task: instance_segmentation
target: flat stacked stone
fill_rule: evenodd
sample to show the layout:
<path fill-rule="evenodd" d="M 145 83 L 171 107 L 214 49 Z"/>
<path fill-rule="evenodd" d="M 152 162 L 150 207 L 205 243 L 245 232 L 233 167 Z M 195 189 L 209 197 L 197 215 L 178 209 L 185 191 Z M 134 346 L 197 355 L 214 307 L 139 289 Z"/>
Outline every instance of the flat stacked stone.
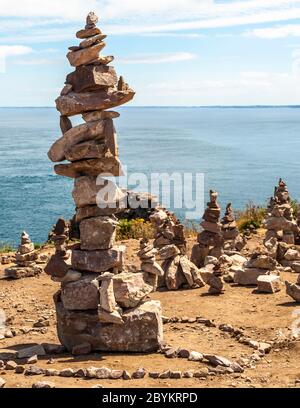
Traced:
<path fill-rule="evenodd" d="M 271 238 L 275 238 L 280 241 L 293 245 L 295 242 L 295 237 L 299 234 L 299 229 L 293 215 L 293 210 L 291 204 L 291 199 L 285 182 L 281 178 L 279 180 L 278 186 L 275 187 L 274 193 L 274 197 L 271 198 L 269 203 L 267 217 L 264 223 L 264 225 L 267 230 L 265 238 L 265 242 L 269 241 Z"/>
<path fill-rule="evenodd" d="M 267 251 L 257 251 L 253 253 L 248 261 L 244 264 L 242 268 L 236 270 L 234 277 L 234 282 L 242 286 L 257 286 L 261 287 L 258 282 L 258 278 L 266 275 L 279 277 L 279 274 L 276 269 L 278 265 L 277 261 L 273 257 L 269 255 Z"/>
<path fill-rule="evenodd" d="M 232 208 L 232 203 L 227 203 L 225 214 L 221 222 L 222 226 L 222 233 L 224 240 L 224 251 L 240 251 L 246 245 L 246 241 L 240 234 L 237 225 L 233 209 Z"/>
<path fill-rule="evenodd" d="M 218 193 L 210 190 L 210 202 L 207 203 L 207 207 L 203 216 L 203 220 L 200 225 L 203 229 L 203 231 L 199 233 L 197 239 L 198 243 L 194 245 L 192 250 L 191 261 L 199 268 L 203 267 L 207 256 L 212 256 L 218 259 L 224 252 L 223 250 L 224 240 L 222 233 L 222 225 L 220 222 L 221 209 L 217 201 Z"/>
<path fill-rule="evenodd" d="M 67 225 L 62 219 L 58 221 L 52 238 L 55 242 L 56 252 L 45 269 L 54 281 L 61 281 L 61 289 L 54 297 L 56 307 L 58 336 L 62 344 L 70 351 L 85 350 L 103 350 L 144 352 L 158 349 L 162 338 L 162 322 L 160 302 L 147 301 L 147 296 L 154 288 L 147 281 L 148 276 L 143 272 L 134 274 L 123 272 L 125 251 L 125 246 L 115 244 L 117 221 L 116 215 L 125 210 L 129 195 L 105 177 L 123 175 L 119 159 L 116 134 L 113 119 L 119 117 L 119 113 L 106 110 L 129 102 L 136 94 L 125 82 L 123 77 L 118 78 L 114 68 L 108 65 L 114 57 L 99 56 L 100 51 L 105 47 L 104 41 L 105 36 L 97 26 L 98 18 L 93 12 L 87 16 L 86 27 L 75 35 L 82 40 L 78 46 L 72 47 L 66 57 L 76 70 L 68 75 L 65 86 L 56 102 L 57 109 L 61 114 L 60 124 L 63 136 L 53 144 L 48 153 L 49 158 L 54 162 L 62 162 L 66 160 L 71 163 L 55 165 L 56 174 L 75 179 L 73 194 L 76 207 L 76 214 L 74 222 L 78 227 L 79 244 L 74 245 L 69 251 L 66 247 L 66 240 L 68 236 Z M 73 127 L 69 117 L 80 113 L 85 123 Z"/>
<path fill-rule="evenodd" d="M 166 287 L 170 290 L 177 290 L 183 286 L 193 288 L 203 287 L 205 284 L 202 279 L 199 269 L 190 261 L 186 255 L 186 240 L 184 234 L 184 227 L 179 221 L 174 214 L 161 208 L 157 208 L 150 217 L 150 219 L 155 231 L 154 247 L 157 248 L 159 257 L 161 262 L 161 268 L 164 274 L 158 275 L 157 283 L 158 287 Z"/>
<path fill-rule="evenodd" d="M 31 240 L 28 234 L 24 231 L 21 236 L 21 242 L 19 246 L 15 255 L 15 266 L 10 267 L 5 269 L 4 273 L 7 278 L 17 279 L 36 276 L 42 272 L 42 268 L 36 265 L 36 262 L 38 258 L 38 255 L 34 249 L 34 245 Z"/>

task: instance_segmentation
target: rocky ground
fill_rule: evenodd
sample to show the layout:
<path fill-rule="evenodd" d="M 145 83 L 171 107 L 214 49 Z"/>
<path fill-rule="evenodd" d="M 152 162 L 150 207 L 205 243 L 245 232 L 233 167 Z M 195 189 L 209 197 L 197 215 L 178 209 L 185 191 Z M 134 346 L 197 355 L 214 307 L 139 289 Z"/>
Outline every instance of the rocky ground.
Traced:
<path fill-rule="evenodd" d="M 296 319 L 293 315 L 300 307 L 286 295 L 284 285 L 278 294 L 257 294 L 254 288 L 239 287 L 233 284 L 226 284 L 225 294 L 218 296 L 207 296 L 208 287 L 192 290 L 182 290 L 174 292 L 162 291 L 151 294 L 151 298 L 162 302 L 163 315 L 170 318 L 164 325 L 165 341 L 176 350 L 180 347 L 187 350 L 219 355 L 244 365 L 244 373 L 223 373 L 200 361 L 190 361 L 186 358 L 174 357 L 175 352 L 169 352 L 171 359 L 161 352 L 147 355 L 95 353 L 89 355 L 76 357 L 69 354 L 49 354 L 38 357 L 38 362 L 15 359 L 16 351 L 33 345 L 47 343 L 59 344 L 56 334 L 54 306 L 52 296 L 59 288 L 59 284 L 51 281 L 49 277 L 44 273 L 39 277 L 16 280 L 0 279 L 0 308 L 4 309 L 8 320 L 8 328 L 16 330 L 16 336 L 0 340 L 0 360 L 3 355 L 12 352 L 11 358 L 20 366 L 18 375 L 12 362 L 11 371 L 0 365 L 0 377 L 6 382 L 5 387 L 30 387 L 38 381 L 49 381 L 59 388 L 64 387 L 89 388 L 99 385 L 106 387 L 253 387 L 300 387 L 300 368 L 299 364 L 300 348 L 300 341 L 288 341 L 291 326 Z M 75 371 L 80 368 L 85 369 L 92 367 L 106 367 L 113 370 L 125 370 L 131 374 L 140 368 L 147 370 L 143 379 L 92 379 L 66 376 L 73 375 L 71 370 L 64 371 L 65 376 L 25 375 L 23 371 L 31 366 L 45 369 L 60 370 L 69 368 Z M 237 329 L 241 329 L 242 333 L 255 341 L 263 342 L 274 341 L 271 352 L 262 356 L 253 347 L 240 343 Z M 137 252 L 139 247 L 139 241 L 131 240 L 125 242 L 127 247 L 127 264 L 134 264 L 138 266 Z M 193 378 L 149 378 L 149 372 L 166 373 L 159 377 L 170 377 L 169 369 L 172 377 L 177 377 L 188 371 L 194 371 Z M 244 251 L 250 251 L 261 244 L 261 235 L 254 235 Z M 296 282 L 296 274 L 284 272 L 281 279 Z M 194 242 L 196 238 L 189 238 L 189 248 Z M 52 253 L 53 248 L 46 248 L 45 253 Z M 0 267 L 0 276 L 6 266 Z M 118 372 L 114 371 L 115 377 L 119 376 Z"/>

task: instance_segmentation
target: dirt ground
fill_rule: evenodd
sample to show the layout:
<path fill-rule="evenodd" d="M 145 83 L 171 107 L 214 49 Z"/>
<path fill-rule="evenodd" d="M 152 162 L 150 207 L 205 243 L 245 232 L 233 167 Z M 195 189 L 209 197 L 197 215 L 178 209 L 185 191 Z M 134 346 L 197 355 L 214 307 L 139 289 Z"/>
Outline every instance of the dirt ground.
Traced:
<path fill-rule="evenodd" d="M 300 305 L 295 303 L 286 295 L 284 285 L 278 294 L 257 294 L 254 288 L 237 287 L 233 284 L 226 284 L 225 294 L 218 296 L 207 296 L 207 287 L 193 290 L 182 290 L 174 292 L 162 291 L 151 294 L 151 298 L 162 302 L 163 315 L 169 317 L 201 317 L 213 320 L 217 327 L 210 327 L 197 323 L 169 323 L 164 325 L 164 336 L 167 343 L 175 347 L 182 347 L 200 352 L 217 354 L 235 361 L 242 356 L 248 357 L 255 351 L 248 346 L 239 343 L 227 333 L 220 331 L 217 325 L 224 323 L 243 328 L 246 334 L 259 341 L 269 341 L 277 337 L 282 333 L 288 333 L 295 318 L 291 314 L 300 309 Z M 140 380 L 110 380 L 33 376 L 27 376 L 6 370 L 0 370 L 0 375 L 6 382 L 6 387 L 31 387 L 35 381 L 53 381 L 57 388 L 88 388 L 101 383 L 105 388 L 122 387 L 250 387 L 254 388 L 271 387 L 300 387 L 300 351 L 300 341 L 296 341 L 284 348 L 273 348 L 271 352 L 250 368 L 246 368 L 243 374 L 213 375 L 203 379 L 192 378 L 188 379 L 152 379 L 147 376 Z M 59 343 L 56 335 L 54 306 L 52 296 L 59 288 L 59 284 L 51 281 L 44 272 L 40 277 L 23 279 L 18 281 L 0 279 L 0 306 L 10 320 L 9 328 L 32 328 L 34 322 L 43 317 L 50 321 L 50 326 L 43 329 L 44 333 L 40 332 L 31 332 L 8 339 L 0 340 L 0 352 L 19 349 L 27 346 L 44 343 Z M 35 365 L 42 368 L 60 369 L 67 368 L 73 369 L 105 366 L 111 369 L 120 369 L 132 372 L 141 367 L 149 371 L 182 370 L 198 370 L 206 364 L 177 358 L 169 359 L 159 353 L 143 355 L 137 354 L 122 354 L 94 353 L 87 356 L 77 357 L 67 354 L 40 357 Z M 139 246 L 139 241 L 131 240 L 125 242 L 127 247 L 127 263 L 138 264 L 136 256 Z M 248 250 L 255 248 L 261 240 L 255 235 L 247 244 Z M 282 280 L 296 281 L 297 275 L 292 273 L 282 273 Z M 189 242 L 190 249 L 195 239 L 191 238 Z M 6 266 L 0 266 L 0 276 L 3 271 Z M 45 251 L 51 253 L 52 248 Z"/>

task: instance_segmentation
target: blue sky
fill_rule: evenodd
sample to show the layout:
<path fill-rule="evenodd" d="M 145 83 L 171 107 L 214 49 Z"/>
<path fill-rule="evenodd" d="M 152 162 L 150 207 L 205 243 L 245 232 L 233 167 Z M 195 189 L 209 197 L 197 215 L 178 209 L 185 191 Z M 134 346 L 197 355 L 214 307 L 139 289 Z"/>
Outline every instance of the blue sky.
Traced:
<path fill-rule="evenodd" d="M 67 48 L 78 43 L 75 33 L 84 26 L 86 14 L 94 10 L 100 19 L 99 26 L 108 36 L 103 55 L 115 55 L 114 67 L 138 93 L 131 105 L 213 105 L 300 104 L 299 90 L 300 82 L 300 0 L 242 0 L 238 1 L 196 0 L 153 0 L 149 1 L 135 0 L 0 0 L 0 106 L 52 106 L 62 87 L 67 73 L 72 71 L 66 58 Z"/>

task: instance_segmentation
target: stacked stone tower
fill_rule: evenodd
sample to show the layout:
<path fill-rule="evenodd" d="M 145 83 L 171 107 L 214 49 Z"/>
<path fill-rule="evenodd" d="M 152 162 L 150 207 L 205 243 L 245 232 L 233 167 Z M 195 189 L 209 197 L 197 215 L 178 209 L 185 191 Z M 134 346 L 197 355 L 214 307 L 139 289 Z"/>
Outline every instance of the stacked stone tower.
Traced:
<path fill-rule="evenodd" d="M 85 28 L 75 34 L 81 41 L 79 46 L 71 47 L 67 57 L 75 71 L 68 75 L 65 86 L 56 102 L 57 109 L 61 114 L 60 124 L 63 136 L 53 144 L 47 156 L 54 162 L 60 162 L 54 167 L 56 174 L 75 179 L 73 194 L 76 207 L 76 221 L 79 225 L 80 244 L 66 249 L 67 226 L 62 219 L 58 221 L 54 233 L 56 252 L 47 265 L 46 272 L 55 280 L 61 282 L 61 289 L 54 297 L 56 306 L 58 335 L 61 342 L 71 351 L 86 350 L 132 351 L 136 352 L 156 350 L 162 338 L 162 325 L 160 303 L 149 301 L 145 298 L 154 288 L 146 282 L 147 277 L 144 273 L 133 276 L 123 273 L 125 246 L 115 246 L 117 221 L 115 214 L 124 209 L 128 197 L 113 182 L 107 180 L 106 176 L 120 176 L 122 171 L 118 156 L 118 150 L 113 119 L 120 115 L 116 112 L 106 110 L 129 102 L 134 96 L 134 91 L 129 88 L 122 77 L 118 78 L 113 67 L 108 65 L 114 57 L 99 56 L 99 52 L 106 46 L 103 41 L 106 36 L 97 27 L 98 17 L 93 13 L 89 13 Z M 81 114 L 85 123 L 73 127 L 69 117 Z M 70 163 L 61 163 L 66 160 Z"/>
<path fill-rule="evenodd" d="M 265 227 L 267 231 L 265 238 L 265 242 L 269 241 L 271 238 L 275 238 L 278 240 L 288 244 L 295 244 L 295 238 L 298 233 L 298 228 L 296 220 L 294 219 L 290 196 L 285 182 L 281 178 L 279 180 L 278 186 L 275 187 L 274 193 L 274 197 L 271 197 L 270 202 L 268 208 L 268 215 L 265 221 Z"/>
<path fill-rule="evenodd" d="M 218 258 L 223 254 L 224 239 L 222 235 L 222 226 L 220 222 L 221 209 L 217 201 L 218 193 L 210 190 L 210 200 L 207 204 L 207 207 L 205 211 L 203 216 L 203 220 L 200 225 L 204 230 L 198 234 L 198 243 L 194 245 L 192 250 L 191 261 L 198 267 L 203 267 L 205 259 L 208 255 Z"/>

